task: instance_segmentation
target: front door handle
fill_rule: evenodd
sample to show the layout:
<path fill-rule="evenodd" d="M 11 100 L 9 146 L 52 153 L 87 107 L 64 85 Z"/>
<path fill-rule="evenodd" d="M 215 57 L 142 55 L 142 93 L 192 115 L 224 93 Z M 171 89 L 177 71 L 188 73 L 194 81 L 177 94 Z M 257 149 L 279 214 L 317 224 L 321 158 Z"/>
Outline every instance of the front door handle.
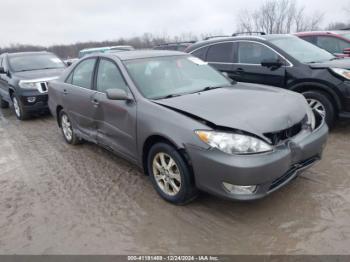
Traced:
<path fill-rule="evenodd" d="M 63 92 L 64 95 L 67 95 L 68 93 L 66 89 L 64 89 Z"/>
<path fill-rule="evenodd" d="M 94 98 L 93 100 L 92 98 L 92 104 L 93 102 L 94 106 L 98 106 L 99 105 L 99 101 L 98 100 Z"/>

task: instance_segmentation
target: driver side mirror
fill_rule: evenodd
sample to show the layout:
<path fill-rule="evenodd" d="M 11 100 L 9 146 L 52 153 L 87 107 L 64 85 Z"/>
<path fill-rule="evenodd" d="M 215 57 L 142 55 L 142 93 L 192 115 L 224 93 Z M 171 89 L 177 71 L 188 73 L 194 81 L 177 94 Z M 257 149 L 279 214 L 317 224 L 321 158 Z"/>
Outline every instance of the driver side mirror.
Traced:
<path fill-rule="evenodd" d="M 124 90 L 120 89 L 110 89 L 106 90 L 107 99 L 114 100 L 123 100 L 127 101 L 131 100 L 128 94 Z"/>
<path fill-rule="evenodd" d="M 262 61 L 261 64 L 264 68 L 265 67 L 273 69 L 276 69 L 284 65 L 283 61 L 282 61 L 278 59 L 277 60 L 273 59 L 266 59 Z"/>
<path fill-rule="evenodd" d="M 236 83 L 236 81 L 231 78 L 230 77 L 228 73 L 226 72 L 221 72 L 222 75 L 229 81 L 231 85 Z"/>
<path fill-rule="evenodd" d="M 344 54 L 350 55 L 350 48 L 345 48 L 343 51 Z"/>
<path fill-rule="evenodd" d="M 0 74 L 6 74 L 7 73 L 3 67 L 0 67 Z"/>

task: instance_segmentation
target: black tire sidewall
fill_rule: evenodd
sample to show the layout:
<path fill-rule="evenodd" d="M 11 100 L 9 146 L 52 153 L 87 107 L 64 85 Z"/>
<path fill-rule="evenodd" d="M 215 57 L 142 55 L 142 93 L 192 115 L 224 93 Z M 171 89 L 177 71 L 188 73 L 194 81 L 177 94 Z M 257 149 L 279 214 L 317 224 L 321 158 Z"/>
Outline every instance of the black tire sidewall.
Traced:
<path fill-rule="evenodd" d="M 152 183 L 154 187 L 160 196 L 167 201 L 176 204 L 180 205 L 185 204 L 189 202 L 194 199 L 197 194 L 196 190 L 191 179 L 192 173 L 186 162 L 179 152 L 172 146 L 168 144 L 164 143 L 158 143 L 153 146 L 149 152 L 147 159 L 147 170 L 150 177 Z M 179 192 L 175 196 L 171 196 L 163 192 L 161 188 L 158 185 L 153 174 L 152 165 L 153 160 L 156 154 L 161 152 L 165 153 L 172 157 L 176 163 L 179 169 L 181 178 L 181 187 Z"/>
<path fill-rule="evenodd" d="M 15 98 L 16 100 L 20 111 L 20 115 L 19 117 L 15 111 L 15 113 L 16 117 L 20 120 L 25 120 L 29 118 L 29 114 L 24 110 L 23 105 L 19 97 L 15 94 L 14 94 L 12 98 L 12 102 Z"/>
<path fill-rule="evenodd" d="M 328 97 L 327 95 L 322 92 L 318 91 L 306 91 L 308 92 L 304 92 L 303 94 L 306 99 L 311 98 L 309 99 L 314 99 L 322 103 L 325 108 L 326 112 L 326 116 L 325 120 L 328 126 L 331 127 L 334 125 L 335 119 L 335 109 L 331 101 Z"/>

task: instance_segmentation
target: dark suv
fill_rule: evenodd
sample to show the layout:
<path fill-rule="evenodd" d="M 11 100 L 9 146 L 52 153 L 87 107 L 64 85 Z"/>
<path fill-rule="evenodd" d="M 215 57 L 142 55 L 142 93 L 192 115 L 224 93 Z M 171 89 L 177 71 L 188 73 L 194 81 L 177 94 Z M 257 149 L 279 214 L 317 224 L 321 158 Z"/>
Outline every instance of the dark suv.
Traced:
<path fill-rule="evenodd" d="M 194 41 L 189 41 L 187 42 L 182 42 L 166 43 L 158 45 L 153 47 L 154 50 L 166 50 L 179 51 L 183 51 L 187 48 L 192 44 L 196 42 Z"/>
<path fill-rule="evenodd" d="M 339 57 L 350 57 L 350 30 L 340 30 L 338 31 L 320 31 L 304 32 L 296 33 L 296 35 L 304 40 L 309 42 Z"/>
<path fill-rule="evenodd" d="M 62 60 L 52 53 L 46 52 L 25 52 L 23 53 L 7 53 L 0 55 L 0 108 L 7 108 L 11 102 L 12 104 L 18 119 L 23 120 L 29 118 L 32 113 L 48 110 L 47 101 L 48 101 L 47 88 L 47 82 L 59 77 L 61 73 L 66 67 Z"/>
<path fill-rule="evenodd" d="M 284 88 L 304 94 L 313 110 L 320 116 L 322 116 L 331 127 L 337 117 L 350 118 L 350 59 L 338 58 L 328 52 L 313 45 L 295 36 L 289 35 L 263 35 L 259 36 L 225 37 L 199 42 L 189 47 L 186 51 L 208 62 L 219 70 L 226 73 L 231 79 L 241 82 L 248 82 L 275 86 Z"/>

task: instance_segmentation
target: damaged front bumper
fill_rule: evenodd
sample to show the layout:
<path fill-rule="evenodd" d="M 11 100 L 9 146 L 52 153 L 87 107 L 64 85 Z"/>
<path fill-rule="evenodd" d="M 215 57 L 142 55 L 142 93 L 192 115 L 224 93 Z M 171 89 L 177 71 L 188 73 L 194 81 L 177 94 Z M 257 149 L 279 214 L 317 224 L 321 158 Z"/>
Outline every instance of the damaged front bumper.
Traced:
<path fill-rule="evenodd" d="M 236 200 L 252 200 L 261 198 L 277 190 L 287 184 L 296 177 L 303 171 L 311 166 L 321 159 L 322 153 L 326 143 L 328 135 L 328 126 L 324 124 L 316 130 L 311 132 L 305 130 L 296 136 L 275 147 L 275 151 L 267 153 L 250 155 L 232 155 L 226 154 L 216 149 L 211 149 L 207 150 L 191 145 L 186 146 L 193 167 L 196 185 L 201 190 L 223 197 Z M 237 187 L 242 186 L 254 186 L 254 191 L 247 194 L 236 194 L 228 190 L 225 184 L 233 185 Z"/>

